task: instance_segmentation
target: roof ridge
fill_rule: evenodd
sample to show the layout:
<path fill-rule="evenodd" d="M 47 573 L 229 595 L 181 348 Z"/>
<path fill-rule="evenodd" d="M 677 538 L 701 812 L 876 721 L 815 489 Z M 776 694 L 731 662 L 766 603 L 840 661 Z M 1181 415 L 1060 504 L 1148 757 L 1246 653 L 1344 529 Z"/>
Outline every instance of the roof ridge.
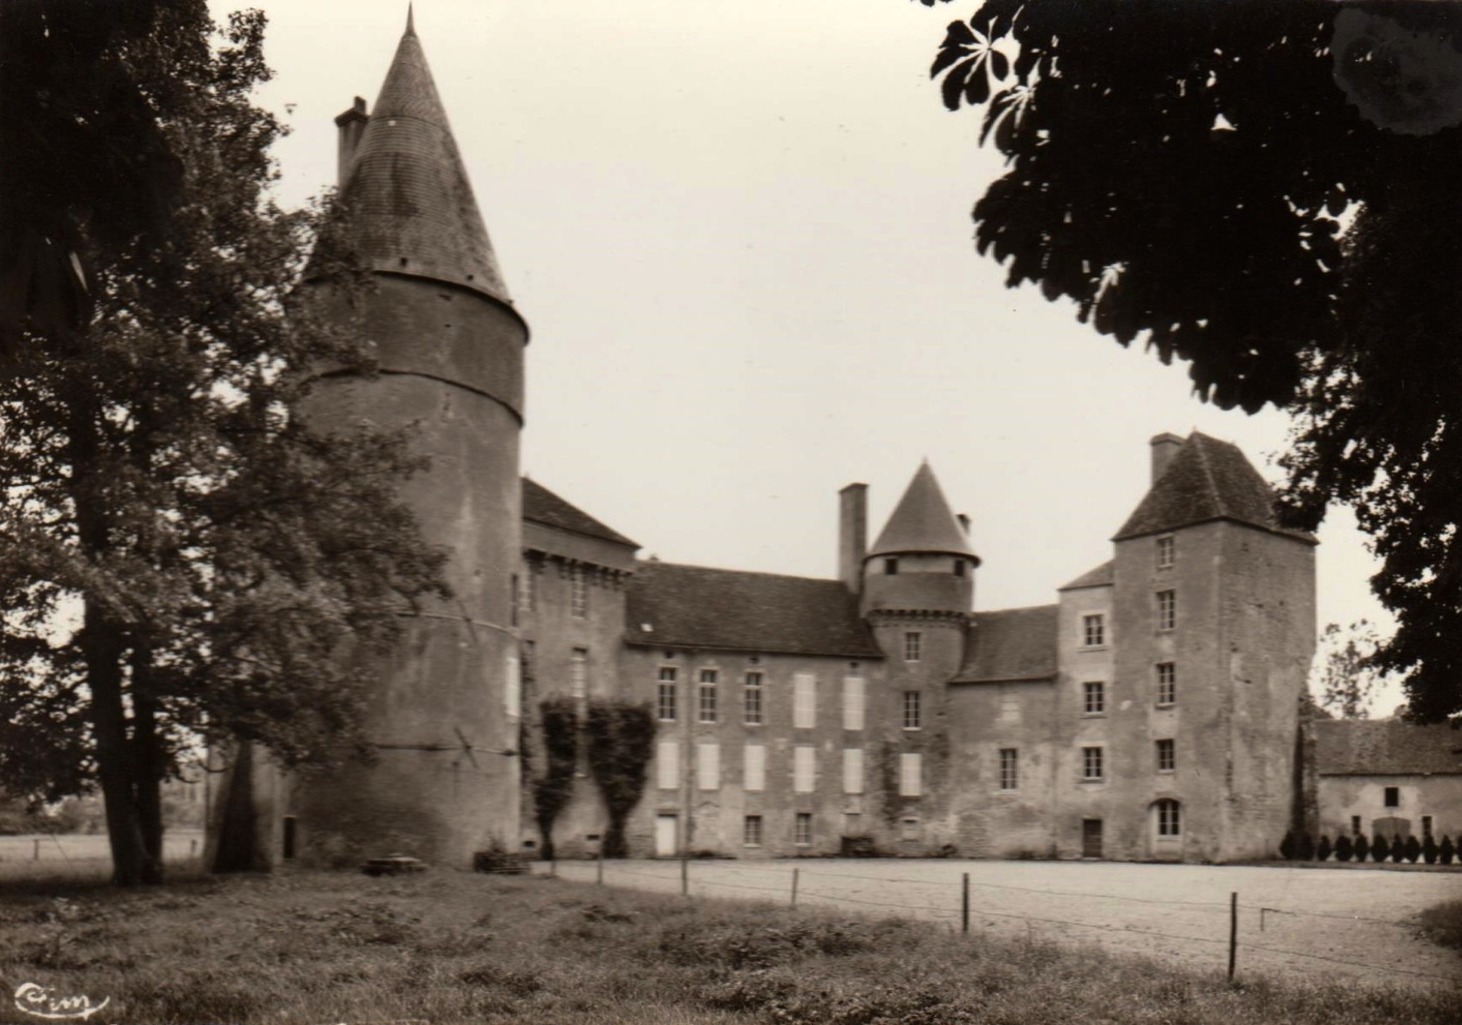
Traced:
<path fill-rule="evenodd" d="M 756 570 L 749 570 L 672 561 L 655 558 L 639 557 L 635 562 L 645 564 L 721 573 L 734 573 L 751 576 L 773 577 L 780 579 L 800 580 L 824 583 L 836 583 L 841 585 L 842 581 L 834 577 L 817 577 Z"/>

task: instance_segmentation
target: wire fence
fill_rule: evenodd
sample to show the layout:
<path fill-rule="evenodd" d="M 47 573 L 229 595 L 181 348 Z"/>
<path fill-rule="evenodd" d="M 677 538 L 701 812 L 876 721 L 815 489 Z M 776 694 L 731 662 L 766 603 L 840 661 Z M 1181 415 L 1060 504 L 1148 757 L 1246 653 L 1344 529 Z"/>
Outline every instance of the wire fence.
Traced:
<path fill-rule="evenodd" d="M 847 872 L 811 865 L 759 864 L 746 862 L 697 864 L 682 862 L 562 862 L 552 870 L 567 878 L 701 896 L 753 897 L 773 903 L 843 906 L 855 911 L 916 916 L 946 922 L 958 932 L 996 933 L 1001 924 L 1055 927 L 1122 943 L 1141 936 L 1143 953 L 1181 957 L 1191 963 L 1214 962 L 1226 948 L 1228 978 L 1235 979 L 1241 963 L 1267 970 L 1311 962 L 1342 966 L 1351 974 L 1462 985 L 1462 964 L 1446 972 L 1446 954 L 1423 959 L 1440 961 L 1439 970 L 1378 961 L 1374 955 L 1378 946 L 1402 958 L 1419 946 L 1412 921 L 1322 912 L 1245 900 L 1235 891 L 1227 901 L 1180 899 L 1027 886 L 973 879 L 968 871 L 934 878 Z M 1141 905 L 1184 931 L 1113 919 L 1103 906 Z M 883 889 L 876 895 L 847 890 L 871 883 Z M 1336 928 L 1335 922 L 1353 923 L 1358 929 L 1349 932 Z M 999 902 L 1006 893 L 1020 901 L 1019 906 Z M 1041 903 L 1060 902 L 1048 915 Z"/>

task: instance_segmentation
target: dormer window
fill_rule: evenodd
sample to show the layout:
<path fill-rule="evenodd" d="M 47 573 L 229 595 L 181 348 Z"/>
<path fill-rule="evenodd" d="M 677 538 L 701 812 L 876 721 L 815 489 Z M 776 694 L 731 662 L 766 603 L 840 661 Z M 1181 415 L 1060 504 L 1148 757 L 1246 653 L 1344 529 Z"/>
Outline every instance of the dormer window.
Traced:
<path fill-rule="evenodd" d="M 884 569 L 885 575 L 897 575 L 899 571 L 899 560 L 895 557 L 892 557 L 883 559 L 884 565 Z"/>

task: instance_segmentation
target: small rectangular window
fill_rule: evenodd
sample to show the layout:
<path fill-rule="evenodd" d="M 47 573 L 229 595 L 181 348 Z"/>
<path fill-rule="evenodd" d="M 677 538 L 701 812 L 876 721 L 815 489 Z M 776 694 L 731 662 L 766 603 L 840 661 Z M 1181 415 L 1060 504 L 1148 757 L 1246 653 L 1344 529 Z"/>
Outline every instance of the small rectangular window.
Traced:
<path fill-rule="evenodd" d="M 1175 538 L 1171 536 L 1157 538 L 1156 542 L 1157 550 L 1157 568 L 1162 569 L 1170 568 L 1174 565 L 1175 553 Z"/>
<path fill-rule="evenodd" d="M 953 572 L 956 577 L 964 577 L 966 574 L 966 562 L 962 559 L 955 559 L 953 565 Z"/>
<path fill-rule="evenodd" d="M 815 788 L 815 761 L 816 755 L 815 748 L 809 745 L 799 745 L 794 748 L 793 777 L 794 793 L 813 793 Z"/>
<path fill-rule="evenodd" d="M 519 626 L 519 614 L 521 601 L 520 580 L 518 574 L 512 574 L 510 580 L 510 625 Z"/>
<path fill-rule="evenodd" d="M 714 669 L 702 669 L 699 674 L 698 695 L 698 722 L 703 723 L 716 723 L 718 718 L 718 671 Z"/>
<path fill-rule="evenodd" d="M 1105 714 L 1105 693 L 1103 681 L 1088 681 L 1083 684 L 1084 694 L 1084 713 L 1088 715 L 1094 715 Z"/>
<path fill-rule="evenodd" d="M 904 634 L 904 660 L 908 662 L 917 662 L 921 660 L 922 650 L 922 634 L 918 631 L 909 631 Z"/>
<path fill-rule="evenodd" d="M 816 719 L 816 676 L 807 672 L 794 675 L 794 729 L 810 729 L 815 727 Z"/>
<path fill-rule="evenodd" d="M 1357 815 L 1351 817 L 1351 829 L 1352 835 L 1359 836 L 1361 831 L 1361 817 Z"/>
<path fill-rule="evenodd" d="M 587 617 L 588 601 L 588 581 L 584 566 L 576 565 L 570 568 L 570 613 L 573 618 L 583 619 Z"/>
<path fill-rule="evenodd" d="M 922 730 L 921 692 L 917 691 L 905 691 L 903 695 L 903 730 Z"/>
<path fill-rule="evenodd" d="M 763 835 L 763 824 L 761 815 L 748 815 L 744 817 L 743 844 L 750 847 L 758 847 L 762 845 Z"/>
<path fill-rule="evenodd" d="M 916 817 L 905 817 L 901 819 L 900 828 L 900 839 L 907 841 L 917 841 L 920 837 L 920 820 Z"/>
<path fill-rule="evenodd" d="M 897 575 L 899 571 L 899 559 L 892 557 L 885 558 L 883 562 L 885 575 Z"/>
<path fill-rule="evenodd" d="M 677 667 L 663 666 L 658 669 L 657 698 L 657 717 L 660 721 L 673 722 L 677 719 L 678 677 Z"/>
<path fill-rule="evenodd" d="M 844 748 L 843 753 L 843 790 L 845 794 L 854 795 L 862 794 L 864 789 L 863 779 L 864 767 L 863 750 L 859 748 Z"/>
<path fill-rule="evenodd" d="M 1433 820 L 1431 815 L 1421 816 L 1422 836 L 1427 837 L 1432 835 L 1432 826 Z"/>
<path fill-rule="evenodd" d="M 1000 749 L 1000 789 L 1004 791 L 1013 791 L 1018 789 L 1018 749 Z"/>
<path fill-rule="evenodd" d="M 810 846 L 813 838 L 813 828 L 812 813 L 800 812 L 796 814 L 795 824 L 794 843 L 798 846 Z"/>
<path fill-rule="evenodd" d="M 900 754 L 899 796 L 904 797 L 918 797 L 922 795 L 922 755 L 916 752 Z"/>
<path fill-rule="evenodd" d="M 1100 780 L 1104 778 L 1103 755 L 1103 748 L 1099 746 L 1082 747 L 1083 779 L 1088 780 Z"/>
<path fill-rule="evenodd" d="M 585 714 L 587 699 L 588 650 L 584 648 L 573 648 L 571 653 L 570 672 L 570 684 L 571 696 L 575 702 L 577 712 L 581 717 Z"/>
<path fill-rule="evenodd" d="M 1156 756 L 1157 772 L 1175 772 L 1175 741 L 1171 739 L 1158 739 L 1156 743 Z"/>
<path fill-rule="evenodd" d="M 1103 614 L 1087 614 L 1082 616 L 1082 645 L 1086 647 L 1096 647 L 1105 645 L 1105 627 Z"/>
<path fill-rule="evenodd" d="M 1157 684 L 1156 699 L 1156 704 L 1160 706 L 1170 706 L 1175 704 L 1176 680 L 1175 663 L 1165 662 L 1156 664 L 1156 680 Z"/>
<path fill-rule="evenodd" d="M 1164 837 L 1176 837 L 1181 836 L 1180 806 L 1177 801 L 1169 799 L 1157 801 L 1158 829 L 1158 835 Z"/>
<path fill-rule="evenodd" d="M 679 768 L 680 752 L 678 743 L 672 739 L 658 742 L 656 751 L 657 773 L 657 785 L 659 789 L 673 790 L 679 788 Z"/>
<path fill-rule="evenodd" d="M 533 562 L 529 562 L 526 566 L 521 582 L 520 601 L 522 611 L 531 612 L 535 610 L 536 604 L 536 581 L 537 567 Z"/>
<path fill-rule="evenodd" d="M 744 749 L 744 768 L 743 787 L 746 792 L 762 792 L 765 787 L 766 748 L 760 744 L 748 744 Z"/>
<path fill-rule="evenodd" d="M 759 725 L 763 723 L 763 674 L 759 671 L 748 671 L 744 678 L 743 702 L 744 724 L 749 725 Z"/>
<path fill-rule="evenodd" d="M 1161 631 L 1170 631 L 1175 629 L 1176 619 L 1176 592 L 1172 590 L 1165 590 L 1156 593 L 1157 607 L 1157 628 Z"/>
<path fill-rule="evenodd" d="M 1399 787 L 1384 787 L 1384 803 L 1386 808 L 1396 808 L 1400 807 Z"/>

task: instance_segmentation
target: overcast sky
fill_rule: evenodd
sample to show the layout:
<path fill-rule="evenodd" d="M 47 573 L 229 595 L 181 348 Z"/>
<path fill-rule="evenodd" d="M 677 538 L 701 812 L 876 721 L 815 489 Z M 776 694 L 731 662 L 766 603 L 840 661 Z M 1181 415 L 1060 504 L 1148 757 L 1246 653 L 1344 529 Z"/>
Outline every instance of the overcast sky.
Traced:
<path fill-rule="evenodd" d="M 949 20 L 972 13 L 976 0 L 928 8 L 908 0 L 739 0 L 734 5 L 643 0 L 593 4 L 540 0 L 418 0 L 415 21 L 514 300 L 531 325 L 523 471 L 665 560 L 813 576 L 835 575 L 836 490 L 854 480 L 868 483 L 874 535 L 923 457 L 929 458 L 955 510 L 971 515 L 979 609 L 1050 603 L 1057 587 L 1110 557 L 1110 538 L 1141 498 L 1149 478 L 1148 438 L 1161 431 L 1199 431 L 1238 443 L 1271 481 L 1289 423 L 1272 411 L 1253 417 L 1205 406 L 1192 397 L 1185 369 L 1121 347 L 1076 322 L 1072 306 L 1003 287 L 1003 269 L 974 252 L 969 208 L 1001 168 L 998 154 L 977 147 L 978 115 L 946 112 L 926 71 Z M 358 94 L 373 102 L 405 24 L 402 0 L 263 4 L 271 19 L 267 50 L 277 76 L 260 100 L 287 115 L 295 133 L 280 147 L 282 200 L 294 206 L 334 182 L 334 118 Z M 1366 586 L 1374 564 L 1343 512 L 1320 532 L 1319 623 L 1382 617 Z"/>

